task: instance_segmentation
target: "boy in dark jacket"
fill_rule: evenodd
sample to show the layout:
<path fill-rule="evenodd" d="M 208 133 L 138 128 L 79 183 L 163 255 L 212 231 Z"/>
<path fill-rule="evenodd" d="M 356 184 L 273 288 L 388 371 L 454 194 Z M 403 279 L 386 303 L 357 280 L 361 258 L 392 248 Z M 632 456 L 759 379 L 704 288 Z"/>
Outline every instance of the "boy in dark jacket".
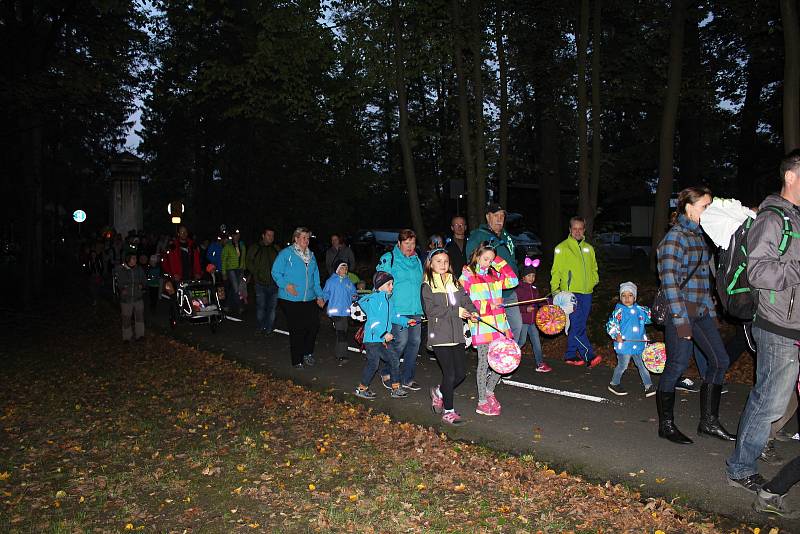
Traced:
<path fill-rule="evenodd" d="M 123 341 L 129 342 L 133 339 L 138 340 L 144 337 L 145 328 L 143 314 L 144 306 L 143 293 L 146 283 L 146 277 L 142 268 L 138 265 L 136 251 L 131 250 L 125 254 L 125 262 L 115 268 L 115 274 L 120 301 L 122 321 L 122 331 Z M 131 318 L 133 314 L 135 325 L 135 339 L 133 330 L 131 326 Z"/>

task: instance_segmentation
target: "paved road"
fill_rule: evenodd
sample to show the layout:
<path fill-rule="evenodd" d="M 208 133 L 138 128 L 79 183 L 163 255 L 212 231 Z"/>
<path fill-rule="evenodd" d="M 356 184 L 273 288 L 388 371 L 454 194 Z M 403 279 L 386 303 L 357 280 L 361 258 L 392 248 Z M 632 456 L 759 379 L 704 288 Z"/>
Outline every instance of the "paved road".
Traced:
<path fill-rule="evenodd" d="M 764 526 L 768 521 L 751 510 L 752 494 L 727 485 L 723 464 L 733 448 L 731 444 L 714 439 L 699 438 L 694 433 L 699 419 L 699 394 L 679 393 L 675 408 L 677 425 L 696 442 L 689 446 L 675 445 L 657 437 L 656 399 L 643 397 L 639 376 L 634 368 L 628 369 L 622 383 L 631 394 L 618 398 L 605 389 L 612 373 L 610 368 L 602 366 L 592 370 L 568 366 L 554 359 L 548 359 L 554 370 L 548 374 L 534 373 L 533 357 L 526 354 L 518 371 L 508 379 L 521 383 L 598 398 L 600 402 L 501 384 L 495 393 L 503 406 L 503 415 L 497 418 L 475 414 L 476 396 L 474 352 L 468 352 L 467 379 L 456 391 L 455 406 L 468 423 L 460 427 L 445 426 L 431 411 L 427 388 L 438 383 L 440 373 L 437 363 L 425 356 L 418 361 L 416 379 L 424 388 L 404 399 L 391 399 L 377 377 L 371 385 L 378 398 L 369 404 L 397 419 L 437 428 L 454 438 L 479 442 L 500 450 L 532 454 L 538 459 L 601 483 L 607 480 L 637 488 L 646 496 L 656 496 L 758 525 Z M 219 352 L 253 369 L 291 380 L 316 390 L 325 390 L 352 402 L 365 402 L 352 395 L 362 368 L 362 358 L 354 352 L 348 365 L 338 367 L 333 356 L 334 332 L 323 317 L 316 353 L 318 364 L 310 369 L 296 370 L 291 367 L 288 350 L 288 337 L 278 334 L 267 337 L 254 335 L 254 318 L 246 317 L 243 323 L 226 321 L 215 335 L 208 327 L 180 324 L 171 335 L 201 349 Z M 722 401 L 721 419 L 729 430 L 734 431 L 749 390 L 748 386 L 732 385 Z M 800 442 L 777 443 L 778 452 L 787 460 L 800 452 Z M 774 523 L 784 530 L 800 532 L 800 521 Z M 150 317 L 154 327 L 168 331 L 164 315 Z M 800 489 L 794 488 L 788 499 L 800 508 Z M 779 469 L 761 464 L 761 473 L 768 478 Z"/>

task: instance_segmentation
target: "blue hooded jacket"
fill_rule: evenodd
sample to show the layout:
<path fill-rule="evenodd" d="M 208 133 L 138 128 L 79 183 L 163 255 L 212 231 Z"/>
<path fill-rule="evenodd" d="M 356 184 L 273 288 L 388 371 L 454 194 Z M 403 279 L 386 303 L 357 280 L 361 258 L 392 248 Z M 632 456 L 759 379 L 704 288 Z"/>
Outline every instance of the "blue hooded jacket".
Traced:
<path fill-rule="evenodd" d="M 222 271 L 222 251 L 223 247 L 217 240 L 208 246 L 206 253 L 206 258 L 208 261 L 216 266 L 216 270 L 221 273 Z"/>
<path fill-rule="evenodd" d="M 280 251 L 274 263 L 271 271 L 273 279 L 279 287 L 279 298 L 295 302 L 307 302 L 323 296 L 317 263 L 313 253 L 311 253 L 311 260 L 307 266 L 291 246 Z M 286 289 L 287 284 L 293 284 L 298 294 L 292 296 Z"/>
<path fill-rule="evenodd" d="M 378 291 L 362 296 L 357 302 L 366 315 L 367 319 L 364 328 L 364 343 L 376 343 L 384 341 L 383 337 L 387 333 L 391 332 L 393 322 L 396 317 L 396 312 L 393 304 L 394 296 L 386 292 Z"/>
<path fill-rule="evenodd" d="M 647 344 L 641 340 L 647 340 L 645 325 L 651 323 L 651 310 L 647 307 L 634 303 L 631 307 L 618 302 L 606 325 L 607 334 L 614 340 L 619 333 L 625 339 L 633 340 L 620 343 L 614 342 L 614 349 L 619 354 L 629 355 L 642 354 Z"/>
<path fill-rule="evenodd" d="M 353 297 L 357 295 L 356 287 L 348 277 L 342 277 L 335 273 L 327 280 L 323 292 L 323 297 L 327 302 L 327 314 L 331 317 L 346 317 L 350 315 L 350 307 L 353 301 Z"/>
<path fill-rule="evenodd" d="M 405 256 L 397 244 L 393 250 L 382 255 L 377 265 L 376 270 L 390 273 L 394 277 L 393 301 L 396 313 L 400 315 L 422 315 L 421 289 L 423 276 L 423 270 L 421 261 L 418 255 Z"/>

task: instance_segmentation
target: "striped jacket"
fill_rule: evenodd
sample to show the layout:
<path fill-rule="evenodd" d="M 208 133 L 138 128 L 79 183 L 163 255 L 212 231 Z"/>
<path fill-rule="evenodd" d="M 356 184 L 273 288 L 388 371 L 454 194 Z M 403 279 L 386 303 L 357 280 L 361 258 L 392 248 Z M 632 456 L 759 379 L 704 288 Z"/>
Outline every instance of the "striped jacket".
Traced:
<path fill-rule="evenodd" d="M 486 274 L 476 274 L 469 267 L 465 266 L 459 279 L 476 308 L 482 320 L 494 326 L 501 331 L 508 333 L 509 339 L 513 337 L 502 303 L 503 303 L 503 290 L 513 288 L 518 285 L 518 278 L 511 266 L 498 255 L 493 261 L 489 270 Z M 471 339 L 473 346 L 487 344 L 496 339 L 503 337 L 501 333 L 483 323 L 475 323 L 470 321 Z"/>
<path fill-rule="evenodd" d="M 690 318 L 707 315 L 714 318 L 716 314 L 712 300 L 710 256 L 699 225 L 684 215 L 680 215 L 677 221 L 667 233 L 657 248 L 659 278 L 667 300 L 672 321 L 681 337 L 692 336 Z M 698 267 L 682 291 L 679 287 L 695 267 Z"/>

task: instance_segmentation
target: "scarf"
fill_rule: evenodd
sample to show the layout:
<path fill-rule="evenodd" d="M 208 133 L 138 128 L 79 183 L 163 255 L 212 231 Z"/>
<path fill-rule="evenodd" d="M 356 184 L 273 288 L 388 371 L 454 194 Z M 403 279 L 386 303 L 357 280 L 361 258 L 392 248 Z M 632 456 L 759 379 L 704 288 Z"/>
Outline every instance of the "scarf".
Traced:
<path fill-rule="evenodd" d="M 309 264 L 312 258 L 312 252 L 307 248 L 303 251 L 295 244 L 293 244 L 292 247 L 294 253 L 307 265 Z"/>

